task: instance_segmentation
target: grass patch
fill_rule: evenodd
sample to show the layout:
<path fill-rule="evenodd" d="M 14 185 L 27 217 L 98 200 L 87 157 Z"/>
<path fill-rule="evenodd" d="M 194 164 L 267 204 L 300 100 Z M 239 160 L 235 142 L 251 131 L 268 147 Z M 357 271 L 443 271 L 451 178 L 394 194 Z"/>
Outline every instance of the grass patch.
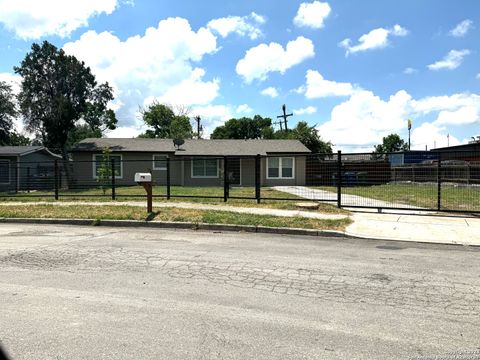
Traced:
<path fill-rule="evenodd" d="M 146 214 L 145 209 L 131 206 L 58 206 L 53 205 L 34 205 L 0 206 L 0 217 L 11 218 L 51 218 L 74 219 L 91 219 L 97 221 L 109 219 L 128 220 L 147 220 L 182 222 L 246 225 L 293 228 L 342 230 L 352 222 L 349 218 L 334 220 L 326 220 L 297 217 L 283 217 L 264 215 L 242 214 L 224 211 L 169 208 L 154 208 L 154 213 Z"/>
<path fill-rule="evenodd" d="M 308 201 L 295 195 L 282 192 L 267 188 L 262 188 L 262 197 L 271 198 L 287 198 L 293 200 L 263 200 L 258 205 L 255 199 L 255 187 L 231 187 L 229 196 L 234 197 L 253 198 L 251 199 L 235 199 L 229 198 L 225 204 L 223 200 L 223 187 L 191 187 L 171 186 L 171 195 L 180 197 L 173 197 L 169 200 L 163 197 L 154 197 L 154 204 L 159 201 L 180 202 L 185 202 L 218 205 L 224 205 L 244 207 L 255 207 L 294 210 L 297 208 L 294 203 Z M 104 194 L 100 188 L 91 188 L 93 189 L 79 190 L 61 191 L 59 201 L 93 201 L 108 202 L 112 201 L 110 189 Z M 29 193 L 22 193 L 15 195 L 0 193 L 0 201 L 12 201 L 33 202 L 38 201 L 55 202 L 53 192 L 37 191 Z M 120 201 L 132 201 L 145 200 L 145 192 L 142 186 L 129 186 L 116 188 L 116 198 Z M 342 214 L 349 213 L 330 204 L 320 204 L 319 211 L 325 213 L 330 213 Z M 153 190 L 153 194 L 159 196 L 166 194 L 166 186 L 154 186 Z M 218 198 L 196 198 L 193 196 L 209 196 Z"/>
<path fill-rule="evenodd" d="M 368 198 L 425 208 L 434 209 L 437 207 L 437 198 L 438 190 L 436 184 L 423 184 L 387 184 L 371 186 L 346 187 L 342 188 L 342 193 L 356 195 Z M 466 186 L 456 186 L 448 184 L 443 184 L 441 190 L 441 205 L 443 209 L 460 210 L 480 211 L 480 187 Z M 319 189 L 336 192 L 336 187 L 319 187 Z"/>

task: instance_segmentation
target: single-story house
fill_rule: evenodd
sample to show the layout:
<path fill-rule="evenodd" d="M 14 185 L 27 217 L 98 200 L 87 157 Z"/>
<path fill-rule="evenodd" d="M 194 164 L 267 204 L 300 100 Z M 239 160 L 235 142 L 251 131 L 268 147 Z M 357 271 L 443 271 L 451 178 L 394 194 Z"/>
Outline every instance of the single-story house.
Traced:
<path fill-rule="evenodd" d="M 104 158 L 101 152 L 107 147 L 110 151 L 110 159 L 114 160 L 116 185 L 133 185 L 135 172 L 150 172 L 155 184 L 166 184 L 167 157 L 170 165 L 170 184 L 180 186 L 222 186 L 224 173 L 224 157 L 227 157 L 228 175 L 231 185 L 244 186 L 255 186 L 255 157 L 260 154 L 260 177 L 262 186 L 287 185 L 305 185 L 306 157 L 310 152 L 299 140 L 263 140 L 259 139 L 241 140 L 219 140 L 187 139 L 181 146 L 176 146 L 172 139 L 116 138 L 89 138 L 82 141 L 70 151 L 73 162 L 73 176 L 79 186 L 97 180 Z"/>
<path fill-rule="evenodd" d="M 61 156 L 55 154 L 51 152 L 46 148 L 42 146 L 0 146 L 0 191 L 11 191 L 26 190 L 41 189 L 53 187 L 54 169 L 54 160 L 61 160 Z"/>

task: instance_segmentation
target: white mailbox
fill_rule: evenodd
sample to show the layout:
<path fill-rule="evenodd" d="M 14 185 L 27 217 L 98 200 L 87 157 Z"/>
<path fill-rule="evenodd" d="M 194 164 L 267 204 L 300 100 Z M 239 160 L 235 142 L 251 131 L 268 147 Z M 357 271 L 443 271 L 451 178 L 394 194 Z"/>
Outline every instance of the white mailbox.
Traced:
<path fill-rule="evenodd" d="M 140 183 L 148 183 L 152 181 L 150 173 L 136 173 L 134 178 L 135 182 Z"/>

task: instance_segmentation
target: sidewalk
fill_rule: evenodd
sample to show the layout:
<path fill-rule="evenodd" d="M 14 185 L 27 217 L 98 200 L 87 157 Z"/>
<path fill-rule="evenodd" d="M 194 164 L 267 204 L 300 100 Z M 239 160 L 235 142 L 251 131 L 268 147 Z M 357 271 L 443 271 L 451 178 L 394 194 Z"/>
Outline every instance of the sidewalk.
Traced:
<path fill-rule="evenodd" d="M 355 212 L 352 216 L 354 222 L 348 226 L 345 232 L 347 235 L 365 238 L 434 243 L 450 244 L 473 245 L 480 246 L 480 218 L 444 215 L 440 216 L 411 214 L 403 214 L 363 212 Z"/>
<path fill-rule="evenodd" d="M 480 246 L 480 218 L 455 215 L 413 212 L 409 211 L 398 211 L 394 212 L 386 210 L 383 214 L 370 211 L 354 211 L 350 216 L 354 222 L 348 226 L 344 233 L 349 236 L 373 239 L 450 244 L 473 245 Z M 157 202 L 153 208 L 159 209 L 169 207 L 188 209 L 213 210 L 263 215 L 286 216 L 299 216 L 318 219 L 341 219 L 349 217 L 348 215 L 334 214 L 325 214 L 314 212 L 261 208 L 254 208 L 179 202 Z M 145 203 L 136 201 L 124 202 L 65 202 L 10 202 L 0 203 L 1 206 L 38 205 L 74 206 L 132 206 L 145 207 Z"/>

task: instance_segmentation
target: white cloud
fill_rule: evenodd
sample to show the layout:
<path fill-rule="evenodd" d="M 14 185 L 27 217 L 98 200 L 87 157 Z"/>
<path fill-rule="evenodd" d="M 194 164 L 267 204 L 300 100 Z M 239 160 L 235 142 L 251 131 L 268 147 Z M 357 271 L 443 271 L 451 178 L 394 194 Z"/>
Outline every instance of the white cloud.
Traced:
<path fill-rule="evenodd" d="M 200 115 L 202 119 L 201 122 L 204 131 L 203 138 L 208 138 L 215 128 L 224 124 L 224 122 L 234 117 L 233 112 L 230 106 L 224 105 L 208 105 L 204 106 L 200 106 L 193 108 L 192 113 L 196 115 Z"/>
<path fill-rule="evenodd" d="M 251 83 L 255 78 L 261 81 L 266 80 L 269 72 L 279 72 L 282 74 L 287 70 L 305 60 L 314 56 L 314 46 L 312 41 L 304 37 L 300 36 L 295 40 L 288 42 L 285 49 L 278 43 L 272 42 L 268 45 L 264 43 L 249 49 L 243 58 L 239 60 L 236 66 L 236 71 L 238 75 L 242 76 L 247 83 Z"/>
<path fill-rule="evenodd" d="M 411 136 L 412 149 L 424 150 L 426 145 L 428 150 L 435 148 L 459 145 L 461 143 L 455 136 L 451 135 L 447 139 L 447 128 L 428 122 L 424 122 L 417 127 L 414 127 L 412 131 Z"/>
<path fill-rule="evenodd" d="M 306 85 L 301 87 L 296 90 L 297 93 L 304 93 L 306 98 L 311 99 L 315 98 L 319 98 L 339 96 L 348 96 L 353 94 L 360 89 L 350 83 L 342 82 L 337 82 L 329 80 L 324 79 L 322 75 L 317 71 L 311 70 L 306 71 Z"/>
<path fill-rule="evenodd" d="M 477 77 L 475 78 L 480 80 L 480 74 L 479 72 L 476 76 Z"/>
<path fill-rule="evenodd" d="M 408 30 L 397 24 L 390 28 L 377 28 L 372 30 L 368 33 L 361 36 L 358 40 L 358 44 L 353 46 L 351 44 L 351 39 L 347 38 L 340 42 L 338 45 L 346 49 L 346 56 L 355 53 L 369 50 L 378 49 L 386 47 L 389 43 L 389 37 L 394 36 L 398 36 L 402 37 L 408 35 Z"/>
<path fill-rule="evenodd" d="M 243 105 L 239 105 L 236 109 L 236 113 L 239 114 L 248 114 L 253 112 L 253 109 L 247 104 L 241 104 Z"/>
<path fill-rule="evenodd" d="M 451 50 L 443 59 L 436 62 L 427 66 L 431 70 L 437 71 L 438 70 L 447 69 L 452 70 L 458 68 L 462 64 L 464 57 L 470 54 L 470 52 L 467 48 L 462 50 Z"/>
<path fill-rule="evenodd" d="M 370 91 L 363 90 L 355 93 L 347 100 L 334 107 L 328 121 L 317 127 L 322 137 L 326 140 L 332 141 L 338 148 L 350 151 L 372 151 L 373 145 L 381 143 L 383 137 L 392 133 L 397 133 L 406 138 L 407 119 L 411 117 L 413 121 L 412 140 L 412 149 L 433 148 L 435 142 L 438 147 L 447 145 L 447 134 L 452 130 L 452 126 L 466 126 L 480 123 L 480 95 L 465 93 L 454 94 L 447 96 L 437 96 L 414 99 L 404 90 L 399 91 L 386 100 L 381 99 Z M 460 144 L 459 139 L 450 133 L 450 145 Z"/>
<path fill-rule="evenodd" d="M 157 100 L 161 102 L 176 105 L 200 105 L 207 104 L 214 100 L 218 95 L 219 87 L 219 80 L 215 79 L 211 81 L 201 81 L 206 71 L 200 68 L 196 68 L 191 72 L 190 77 L 171 87 L 161 96 Z"/>
<path fill-rule="evenodd" d="M 456 110 L 452 111 L 446 110 L 439 112 L 437 119 L 434 123 L 436 125 L 447 125 L 445 124 L 454 125 L 468 125 L 478 123 L 480 123 L 480 105 L 472 105 L 468 106 L 464 106 Z"/>
<path fill-rule="evenodd" d="M 106 137 L 111 138 L 134 138 L 141 134 L 141 133 L 145 132 L 146 128 L 146 126 L 144 130 L 142 127 L 125 127 L 121 126 L 114 129 L 116 130 L 109 131 L 106 133 Z"/>
<path fill-rule="evenodd" d="M 0 81 L 6 82 L 9 86 L 10 85 L 14 94 L 18 94 L 20 92 L 21 80 L 22 80 L 21 76 L 14 74 L 4 72 L 6 73 L 0 73 Z"/>
<path fill-rule="evenodd" d="M 275 98 L 279 96 L 277 89 L 273 87 L 270 87 L 263 89 L 261 92 L 262 95 L 272 97 L 270 98 Z"/>
<path fill-rule="evenodd" d="M 192 30 L 188 21 L 181 18 L 170 18 L 159 22 L 158 26 L 148 28 L 143 35 L 132 36 L 123 41 L 116 36 L 108 32 L 98 33 L 94 31 L 89 31 L 83 34 L 79 40 L 65 44 L 64 49 L 68 54 L 72 54 L 84 61 L 91 67 L 99 82 L 107 81 L 114 87 L 116 99 L 114 103 L 118 108 L 117 115 L 121 126 L 136 124 L 136 115 L 139 105 L 143 105 L 146 99 L 157 98 L 170 102 L 187 106 L 197 104 L 206 104 L 217 96 L 219 88 L 219 79 L 214 79 L 210 81 L 203 80 L 206 71 L 192 65 L 201 60 L 204 55 L 217 52 L 216 37 L 207 29 L 201 28 L 196 31 Z"/>
<path fill-rule="evenodd" d="M 408 67 L 404 69 L 403 73 L 407 75 L 411 75 L 417 73 L 418 71 L 417 69 L 409 67 Z"/>
<path fill-rule="evenodd" d="M 473 30 L 473 21 L 468 19 L 466 19 L 456 25 L 456 27 L 452 29 L 449 33 L 451 36 L 456 37 L 464 37 L 472 28 Z"/>
<path fill-rule="evenodd" d="M 18 95 L 20 91 L 21 87 L 21 82 L 22 78 L 18 75 L 10 73 L 0 73 L 0 81 L 6 82 L 7 84 L 11 86 L 12 91 L 14 95 Z M 13 128 L 19 132 L 22 133 L 24 130 L 24 126 L 22 121 L 20 117 L 18 117 L 13 120 Z"/>
<path fill-rule="evenodd" d="M 333 142 L 337 148 L 349 149 L 356 148 L 366 148 L 370 147 L 381 142 L 382 137 L 394 132 L 398 132 L 406 126 L 406 122 L 409 115 L 409 104 L 411 97 L 406 91 L 402 90 L 393 95 L 386 101 L 375 95 L 370 91 L 363 90 L 355 93 L 347 100 L 334 107 L 332 111 L 330 120 L 319 126 L 318 129 L 322 138 Z"/>
<path fill-rule="evenodd" d="M 331 11 L 330 5 L 327 2 L 323 3 L 319 1 L 314 1 L 311 3 L 303 3 L 301 4 L 293 21 L 296 26 L 301 27 L 310 27 L 314 29 L 319 29 L 324 27 L 324 21 L 329 15 Z"/>
<path fill-rule="evenodd" d="M 118 0 L 83 0 L 79 1 L 57 0 L 0 0 L 0 22 L 3 23 L 6 29 L 13 32 L 19 37 L 23 39 L 34 39 L 50 35 L 56 35 L 63 37 L 70 35 L 73 31 L 80 27 L 88 25 L 89 18 L 103 13 L 110 14 L 114 11 L 118 4 Z"/>
<path fill-rule="evenodd" d="M 311 114 L 317 112 L 317 108 L 312 106 L 309 106 L 307 107 L 294 110 L 293 109 L 293 113 L 296 115 Z"/>
<path fill-rule="evenodd" d="M 250 15 L 241 17 L 237 16 L 230 16 L 211 20 L 207 25 L 208 28 L 220 34 L 223 38 L 227 37 L 230 33 L 235 33 L 240 36 L 248 36 L 252 41 L 264 35 L 258 25 L 264 24 L 266 21 L 265 17 L 252 12 Z"/>

